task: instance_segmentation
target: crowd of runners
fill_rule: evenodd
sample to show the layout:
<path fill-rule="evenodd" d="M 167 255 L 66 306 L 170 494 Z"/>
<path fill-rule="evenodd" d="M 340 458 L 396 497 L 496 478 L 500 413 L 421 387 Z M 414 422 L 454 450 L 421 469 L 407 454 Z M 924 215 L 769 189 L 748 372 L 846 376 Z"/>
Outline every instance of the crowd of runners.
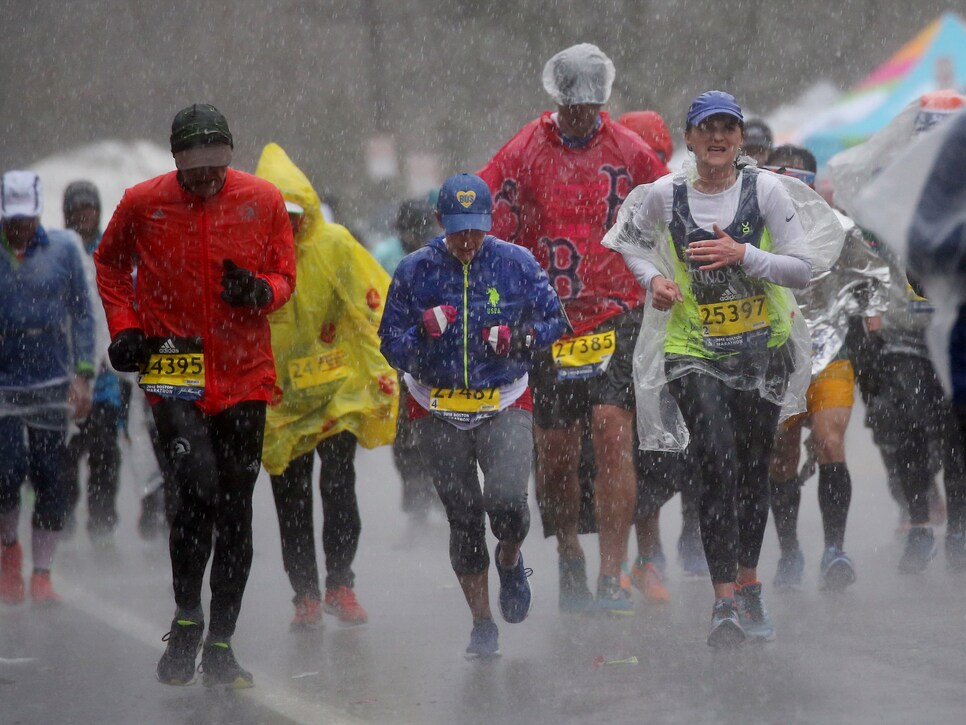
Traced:
<path fill-rule="evenodd" d="M 150 404 L 141 424 L 159 484 L 143 499 L 139 530 L 146 537 L 168 531 L 175 610 L 155 676 L 166 685 L 187 685 L 199 670 L 206 685 L 252 686 L 253 675 L 237 663 L 231 643 L 253 557 L 252 496 L 262 466 L 268 471 L 280 526 L 283 565 L 293 590 L 293 630 L 316 627 L 326 611 L 348 626 L 367 622 L 352 568 L 362 531 L 354 463 L 357 449 L 391 445 L 402 483 L 402 509 L 417 529 L 436 506 L 449 522 L 449 558 L 472 617 L 467 657 L 498 655 L 500 634 L 490 605 L 488 525 L 497 542 L 493 555 L 501 620 L 514 625 L 528 618 L 532 597 L 524 554 L 530 526 L 529 481 L 533 474 L 543 535 L 556 540 L 560 613 L 617 616 L 670 601 L 659 526 L 662 505 L 679 493 L 683 518 L 676 554 L 684 576 L 710 578 L 713 594 L 707 644 L 719 648 L 776 637 L 761 581 L 773 577 L 773 590 L 801 588 L 813 566 L 819 588 L 833 593 L 862 583 L 861 568 L 846 553 L 852 487 L 844 442 L 857 387 L 895 499 L 905 550 L 896 565 L 901 574 L 923 573 L 938 552 L 934 527 L 945 523 L 945 565 L 951 574 L 966 574 L 966 467 L 963 456 L 963 397 L 947 399 L 926 341 L 934 307 L 903 259 L 852 218 L 866 186 L 899 154 L 961 111 L 966 99 L 952 90 L 925 94 L 870 140 L 830 161 L 831 199 L 816 193 L 817 159 L 804 147 L 774 144 L 771 130 L 723 90 L 702 91 L 683 109 L 685 163 L 669 171 L 675 141 L 660 114 L 640 110 L 613 120 L 606 110 L 616 69 L 599 47 L 580 43 L 548 60 L 542 82 L 555 107 L 525 125 L 476 172 L 451 175 L 433 197 L 402 202 L 392 237 L 370 252 L 334 220 L 310 181 L 277 143 L 266 145 L 253 175 L 232 168 L 233 139 L 227 119 L 213 106 L 197 103 L 176 113 L 169 140 L 176 170 L 129 188 L 101 234 L 99 190 L 80 179 L 62 197 L 66 230 L 44 229 L 41 179 L 28 170 L 3 173 L 0 302 L 0 603 L 58 603 L 51 575 L 58 538 L 74 530 L 82 459 L 87 458 L 87 531 L 96 546 L 110 546 L 118 522 L 119 434 Z M 803 486 L 815 473 L 825 541 L 810 553 L 796 533 Z M 318 464 L 325 579 L 320 581 L 313 524 L 313 469 Z M 20 542 L 22 486 L 29 481 L 36 493 L 30 520 L 30 567 Z M 776 572 L 758 571 L 770 512 L 781 551 Z M 579 536 L 596 533 L 600 562 L 587 562 Z M 203 607 L 202 591 L 208 560 L 211 603 Z M 952 346 L 953 380 L 966 379 Z"/>

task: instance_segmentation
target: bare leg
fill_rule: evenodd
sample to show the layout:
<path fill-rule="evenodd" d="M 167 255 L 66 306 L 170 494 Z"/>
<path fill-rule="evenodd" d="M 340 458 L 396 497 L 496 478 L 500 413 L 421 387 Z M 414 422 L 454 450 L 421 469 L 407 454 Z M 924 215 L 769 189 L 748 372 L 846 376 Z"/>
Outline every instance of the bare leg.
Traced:
<path fill-rule="evenodd" d="M 626 558 L 629 530 L 633 517 L 636 498 L 636 473 L 633 458 L 633 413 L 617 406 L 600 405 L 593 408 L 593 431 L 594 451 L 598 466 L 598 475 L 596 481 L 596 510 L 599 532 L 601 561 L 600 576 L 619 577 L 621 564 Z"/>

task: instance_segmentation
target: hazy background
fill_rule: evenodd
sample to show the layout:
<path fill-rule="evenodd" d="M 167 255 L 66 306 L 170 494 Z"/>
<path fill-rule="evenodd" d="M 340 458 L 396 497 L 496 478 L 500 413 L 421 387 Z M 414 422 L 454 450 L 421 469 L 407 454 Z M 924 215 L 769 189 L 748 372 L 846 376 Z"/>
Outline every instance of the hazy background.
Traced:
<path fill-rule="evenodd" d="M 618 73 L 609 109 L 615 113 L 647 107 L 665 114 L 676 138 L 689 99 L 712 86 L 732 91 L 750 113 L 766 113 L 824 78 L 843 90 L 856 82 L 946 9 L 966 13 L 966 2 L 875 0 L 779 3 L 756 0 L 634 0 L 475 2 L 412 0 L 191 2 L 0 0 L 0 170 L 20 167 L 77 146 L 105 139 L 147 139 L 166 147 L 171 118 L 178 109 L 192 102 L 212 102 L 227 115 L 236 141 L 236 167 L 252 171 L 262 146 L 271 140 L 281 143 L 325 195 L 338 197 L 340 219 L 353 222 L 426 185 L 428 177 L 477 168 L 524 123 L 551 105 L 540 81 L 542 66 L 553 53 L 576 42 L 595 42 L 614 60 Z M 374 181 L 367 171 L 367 144 L 376 134 L 392 140 L 388 160 L 397 159 L 398 174 Z"/>

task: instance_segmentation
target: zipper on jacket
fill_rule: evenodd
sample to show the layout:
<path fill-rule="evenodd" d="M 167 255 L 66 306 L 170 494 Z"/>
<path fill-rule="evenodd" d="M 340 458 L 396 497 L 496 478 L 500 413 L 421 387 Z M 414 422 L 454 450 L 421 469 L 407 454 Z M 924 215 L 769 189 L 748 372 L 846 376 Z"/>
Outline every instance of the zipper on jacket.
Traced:
<path fill-rule="evenodd" d="M 202 349 L 204 357 L 205 371 L 205 390 L 204 397 L 210 401 L 213 397 L 211 394 L 214 380 L 210 373 L 213 369 L 211 354 L 210 336 L 209 332 L 211 327 L 210 323 L 211 317 L 209 294 L 208 266 L 210 266 L 209 253 L 209 246 L 210 236 L 208 208 L 207 203 L 203 201 L 202 206 L 201 233 L 201 240 L 202 258 L 201 262 L 204 306 L 204 320 L 202 342 Z"/>
<path fill-rule="evenodd" d="M 463 264 L 463 271 L 464 283 L 463 294 L 464 340 L 463 352 L 464 372 L 464 387 L 468 389 L 470 387 L 469 383 L 468 364 L 468 306 L 469 268 L 470 263 L 468 262 Z"/>

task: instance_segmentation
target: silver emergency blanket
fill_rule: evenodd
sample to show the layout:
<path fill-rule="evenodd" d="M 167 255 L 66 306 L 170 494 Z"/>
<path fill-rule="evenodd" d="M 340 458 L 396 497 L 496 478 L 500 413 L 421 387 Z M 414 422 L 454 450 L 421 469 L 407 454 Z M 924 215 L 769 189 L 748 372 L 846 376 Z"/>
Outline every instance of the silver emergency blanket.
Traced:
<path fill-rule="evenodd" d="M 794 292 L 811 335 L 812 357 L 811 373 L 813 378 L 839 356 L 844 347 L 850 318 L 857 316 L 886 316 L 890 276 L 890 267 L 865 241 L 858 226 L 848 217 L 836 213 L 846 233 L 842 254 L 830 270 L 814 274 L 808 288 Z"/>
<path fill-rule="evenodd" d="M 544 66 L 542 79 L 545 90 L 553 98 L 557 105 L 606 104 L 609 99 L 616 72 L 613 62 L 595 44 L 583 43 L 568 48 L 554 55 Z"/>
<path fill-rule="evenodd" d="M 789 338 L 780 350 L 785 354 L 787 367 L 783 369 L 765 364 L 760 355 L 750 358 L 734 357 L 729 366 L 698 358 L 689 358 L 676 368 L 675 376 L 698 372 L 716 377 L 733 389 L 758 391 L 761 397 L 781 407 L 780 420 L 805 411 L 805 395 L 811 376 L 811 345 L 805 320 L 790 289 L 780 288 L 792 323 Z M 664 343 L 670 311 L 662 312 L 647 303 L 634 355 L 634 373 L 638 431 L 642 450 L 684 451 L 689 443 L 690 435 L 676 401 L 667 389 Z M 623 204 L 615 224 L 602 241 L 604 246 L 627 255 L 638 256 L 650 262 L 669 280 L 674 277 L 667 219 L 635 218 L 654 186 L 647 184 L 634 189 Z M 806 240 L 800 249 L 783 251 L 810 262 L 814 275 L 821 275 L 830 269 L 841 252 L 845 235 L 843 227 L 826 202 L 805 184 L 788 176 L 778 175 L 801 217 Z M 673 182 L 691 184 L 697 174 L 692 158 L 674 176 Z M 741 173 L 760 173 L 754 169 Z"/>
<path fill-rule="evenodd" d="M 932 359 L 945 385 L 950 388 L 949 355 L 949 336 L 966 296 L 966 242 L 962 232 L 966 225 L 966 186 L 963 171 L 966 154 L 966 111 L 960 111 L 915 139 L 908 137 L 898 145 L 887 166 L 869 154 L 861 155 L 865 145 L 854 150 L 855 166 L 861 161 L 875 170 L 869 174 L 868 184 L 853 201 L 857 220 L 884 241 L 898 268 L 903 269 L 906 264 L 916 271 L 930 299 L 936 302 L 936 310 L 904 284 L 895 283 L 890 296 L 892 303 L 885 331 L 888 350 L 926 356 L 922 330 L 928 324 L 925 336 Z M 955 170 L 950 177 L 937 176 L 936 168 L 941 160 L 946 173 Z"/>

